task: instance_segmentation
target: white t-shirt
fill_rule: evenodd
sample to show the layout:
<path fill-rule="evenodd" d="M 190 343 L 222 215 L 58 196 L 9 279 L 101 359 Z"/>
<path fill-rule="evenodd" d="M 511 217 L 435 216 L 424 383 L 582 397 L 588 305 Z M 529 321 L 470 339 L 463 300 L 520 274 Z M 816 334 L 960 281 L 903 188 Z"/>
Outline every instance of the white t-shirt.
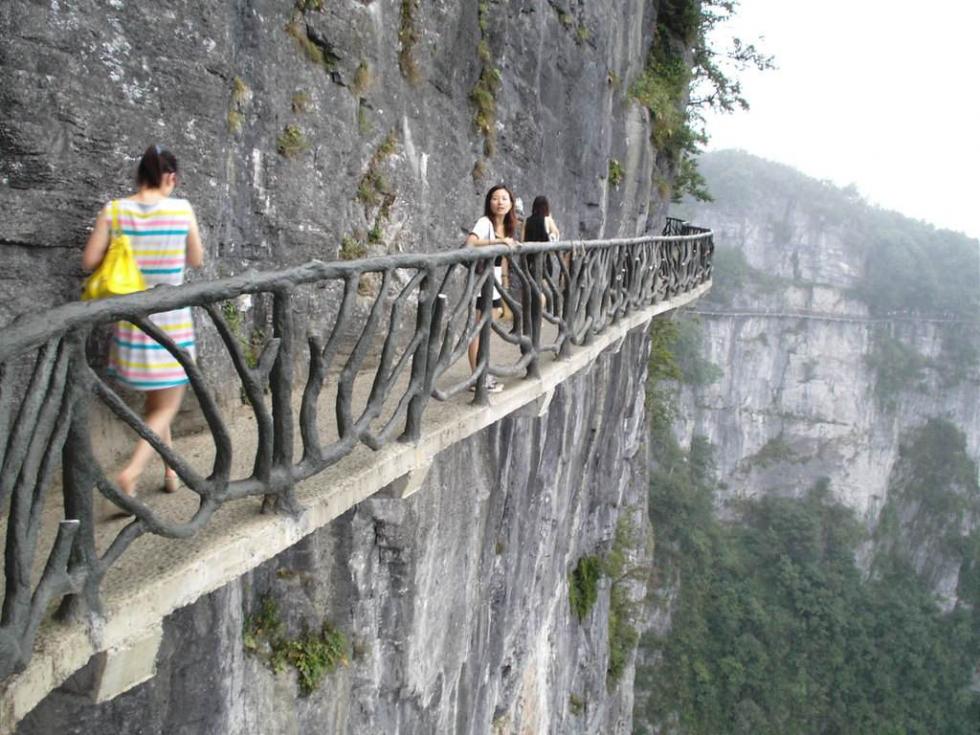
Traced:
<path fill-rule="evenodd" d="M 475 235 L 480 240 L 492 240 L 497 239 L 493 224 L 488 217 L 484 216 L 479 218 L 471 230 L 471 234 Z M 498 283 L 503 283 L 502 269 L 501 265 L 498 265 L 499 259 L 495 259 L 494 264 L 494 275 Z M 492 299 L 496 300 L 501 298 L 495 285 Z"/>

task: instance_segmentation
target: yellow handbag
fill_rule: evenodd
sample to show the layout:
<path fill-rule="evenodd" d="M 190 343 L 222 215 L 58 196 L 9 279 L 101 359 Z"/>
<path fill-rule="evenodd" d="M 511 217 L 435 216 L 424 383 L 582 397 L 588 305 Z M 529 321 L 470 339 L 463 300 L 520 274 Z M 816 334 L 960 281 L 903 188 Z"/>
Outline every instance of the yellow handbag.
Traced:
<path fill-rule="evenodd" d="M 102 262 L 86 280 L 83 286 L 82 300 L 91 300 L 132 293 L 147 289 L 146 283 L 133 253 L 131 241 L 119 225 L 118 201 L 114 200 L 111 204 L 112 220 L 108 250 Z"/>

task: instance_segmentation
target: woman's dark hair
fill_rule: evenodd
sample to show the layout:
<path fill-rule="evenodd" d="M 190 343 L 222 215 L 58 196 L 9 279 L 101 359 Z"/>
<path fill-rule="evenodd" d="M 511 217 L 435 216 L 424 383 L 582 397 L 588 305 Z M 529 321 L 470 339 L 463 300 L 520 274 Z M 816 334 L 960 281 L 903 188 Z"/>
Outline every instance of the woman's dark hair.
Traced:
<path fill-rule="evenodd" d="M 136 178 L 138 186 L 152 189 L 160 187 L 164 173 L 178 173 L 177 158 L 168 150 L 158 145 L 152 145 L 146 149 L 138 165 Z"/>
<path fill-rule="evenodd" d="M 550 215 L 550 207 L 547 197 L 540 195 L 534 199 L 532 206 L 532 216 L 537 216 L 546 217 Z"/>
<path fill-rule="evenodd" d="M 502 184 L 493 187 L 488 191 L 485 199 L 484 216 L 490 219 L 492 224 L 494 217 L 491 207 L 491 200 L 493 195 L 496 191 L 503 190 L 507 192 L 511 202 L 511 208 L 504 216 L 505 237 L 514 237 L 517 229 L 517 220 L 514 205 L 514 196 L 508 187 Z"/>

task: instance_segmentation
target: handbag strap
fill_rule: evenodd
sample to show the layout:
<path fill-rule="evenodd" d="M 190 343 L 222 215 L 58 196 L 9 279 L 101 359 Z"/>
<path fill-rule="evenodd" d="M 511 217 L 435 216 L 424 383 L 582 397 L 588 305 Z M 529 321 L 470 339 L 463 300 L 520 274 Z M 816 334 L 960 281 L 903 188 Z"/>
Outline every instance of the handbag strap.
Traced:
<path fill-rule="evenodd" d="M 118 200 L 112 200 L 111 205 L 111 234 L 118 234 L 120 230 L 119 223 L 119 204 Z"/>

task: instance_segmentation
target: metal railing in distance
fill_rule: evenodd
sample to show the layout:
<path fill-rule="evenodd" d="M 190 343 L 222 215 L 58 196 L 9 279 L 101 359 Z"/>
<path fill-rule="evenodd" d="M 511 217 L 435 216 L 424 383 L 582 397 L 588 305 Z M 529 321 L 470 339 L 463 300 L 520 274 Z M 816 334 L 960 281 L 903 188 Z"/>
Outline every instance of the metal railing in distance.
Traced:
<path fill-rule="evenodd" d="M 294 486 L 342 459 L 361 444 L 377 450 L 392 440 L 415 441 L 420 437 L 422 416 L 430 399 L 446 400 L 475 386 L 474 403 L 487 404 L 486 376 L 536 376 L 542 355 L 560 358 L 624 315 L 693 290 L 711 279 L 712 234 L 706 230 L 660 237 L 461 249 L 436 254 L 402 255 L 350 262 L 312 262 L 296 268 L 169 287 L 97 302 L 74 303 L 14 321 L 0 335 L 0 508 L 6 516 L 5 583 L 0 625 L 0 681 L 27 666 L 37 630 L 51 606 L 60 603 L 55 615 L 66 622 L 100 614 L 100 586 L 109 568 L 143 533 L 183 539 L 196 534 L 221 505 L 251 496 L 264 496 L 263 510 L 294 514 L 300 512 Z M 185 370 L 214 444 L 213 464 L 205 475 L 152 431 L 94 367 L 85 347 L 88 341 L 118 319 L 131 322 L 157 340 Z M 183 521 L 174 520 L 122 492 L 92 446 L 90 412 L 97 401 L 157 451 L 198 499 L 195 512 Z M 256 441 L 250 474 L 233 478 L 231 427 L 200 366 L 148 318 L 153 314 L 189 305 L 199 307 L 223 345 L 228 375 L 237 375 L 243 402 L 254 412 Z M 233 299 L 266 303 L 270 332 L 244 340 L 227 305 Z M 95 492 L 133 518 L 108 540 L 96 544 Z M 335 390 L 336 436 L 324 442 L 317 427 L 321 390 Z M 454 383 L 446 372 L 464 357 L 473 338 L 480 338 L 475 371 L 457 371 Z M 498 295 L 514 314 L 511 322 L 475 308 Z M 509 361 L 493 360 L 491 335 L 512 345 Z M 510 291 L 495 276 L 494 258 L 507 259 L 511 276 Z M 371 380 L 368 396 L 355 400 L 354 382 Z M 63 520 L 42 534 L 43 518 L 54 514 Z M 307 304 L 330 302 L 332 309 L 305 309 Z M 296 333 L 299 321 L 310 329 L 302 341 Z M 297 430 L 302 454 L 293 456 Z M 59 485 L 63 509 L 55 514 Z"/>

